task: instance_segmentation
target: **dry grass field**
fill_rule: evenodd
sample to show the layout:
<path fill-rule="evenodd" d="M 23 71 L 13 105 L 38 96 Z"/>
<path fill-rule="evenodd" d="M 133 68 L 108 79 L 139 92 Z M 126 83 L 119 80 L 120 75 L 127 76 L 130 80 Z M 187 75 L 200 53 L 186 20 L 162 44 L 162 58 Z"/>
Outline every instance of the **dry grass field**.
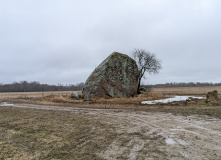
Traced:
<path fill-rule="evenodd" d="M 207 92 L 216 89 L 221 93 L 221 87 L 197 87 L 193 88 L 155 88 L 152 92 L 133 98 L 122 98 L 106 99 L 98 98 L 87 101 L 70 98 L 71 92 L 40 92 L 18 93 L 0 93 L 0 104 L 4 101 L 15 105 L 9 106 L 0 105 L 0 155 L 0 159 L 16 160 L 59 159 L 75 159 L 79 160 L 88 159 L 129 159 L 133 160 L 138 159 L 221 159 L 221 141 L 218 140 L 221 138 L 221 101 L 206 102 L 205 100 L 197 100 L 178 102 L 172 102 L 168 104 L 141 105 L 140 101 L 165 98 L 169 95 L 198 95 L 205 96 Z"/>
<path fill-rule="evenodd" d="M 96 98 L 91 101 L 97 102 L 101 102 L 120 103 L 138 103 L 145 100 L 151 100 L 165 98 L 166 96 L 175 95 L 197 95 L 205 97 L 207 92 L 215 90 L 218 90 L 219 93 L 221 93 L 221 86 L 213 87 L 214 86 L 211 86 L 207 87 L 182 87 L 162 88 L 154 88 L 151 93 L 149 93 L 133 98 L 116 98 L 112 99 Z M 54 98 L 59 100 L 59 98 L 68 102 L 71 100 L 73 101 L 75 99 L 68 99 L 68 98 L 73 91 L 55 91 L 53 92 L 16 92 L 4 93 L 0 93 L 0 101 L 7 100 L 26 100 L 32 100 L 36 101 L 40 99 L 45 99 L 47 102 L 47 97 L 50 101 L 50 99 Z M 79 103 L 82 100 L 78 100 Z M 80 91 L 77 92 L 81 93 Z"/>
<path fill-rule="evenodd" d="M 154 93 L 168 95 L 200 95 L 204 96 L 209 92 L 215 90 L 217 90 L 220 94 L 221 92 L 221 86 L 209 86 L 207 87 L 179 87 L 163 88 L 154 88 L 153 91 Z"/>
<path fill-rule="evenodd" d="M 100 121 L 89 115 L 73 114 L 69 112 L 60 112 L 54 111 L 38 110 L 15 108 L 10 108 L 0 107 L 0 159 L 26 160 L 37 159 L 44 159 L 48 160 L 55 159 L 99 159 L 99 157 L 95 154 L 100 151 L 103 147 L 107 147 L 112 142 L 111 140 L 115 135 L 113 131 L 114 128 L 107 124 L 104 124 Z"/>
<path fill-rule="evenodd" d="M 69 95 L 73 92 L 71 91 L 57 91 L 53 92 L 49 91 L 50 92 L 14 92 L 4 93 L 0 93 L 0 100 L 3 99 L 9 99 L 24 98 L 38 98 L 52 95 L 56 96 L 61 95 Z"/>

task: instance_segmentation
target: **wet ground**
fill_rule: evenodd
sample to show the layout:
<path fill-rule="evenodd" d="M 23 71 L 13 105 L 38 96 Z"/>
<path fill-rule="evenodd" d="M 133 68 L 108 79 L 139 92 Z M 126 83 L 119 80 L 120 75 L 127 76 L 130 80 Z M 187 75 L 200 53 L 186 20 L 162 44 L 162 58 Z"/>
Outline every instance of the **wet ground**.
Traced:
<path fill-rule="evenodd" d="M 70 112 L 73 114 L 89 115 L 101 120 L 105 124 L 114 126 L 115 133 L 117 134 L 110 145 L 106 148 L 103 148 L 101 152 L 96 153 L 100 158 L 113 160 L 116 159 L 128 159 L 132 160 L 139 159 L 221 159 L 221 121 L 220 119 L 204 115 L 190 115 L 188 116 L 176 115 L 169 113 L 158 112 L 136 111 L 117 109 L 100 109 L 78 108 L 55 106 L 49 106 L 25 104 L 15 104 L 9 107 L 48 110 L 52 110 Z"/>

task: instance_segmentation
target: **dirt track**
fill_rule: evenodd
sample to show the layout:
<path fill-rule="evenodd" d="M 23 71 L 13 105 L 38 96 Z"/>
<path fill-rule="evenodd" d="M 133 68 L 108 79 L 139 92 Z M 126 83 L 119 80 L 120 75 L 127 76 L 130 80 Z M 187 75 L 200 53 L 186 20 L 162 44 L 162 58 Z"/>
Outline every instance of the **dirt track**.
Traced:
<path fill-rule="evenodd" d="M 89 114 L 104 121 L 104 123 L 113 125 L 118 136 L 113 141 L 111 145 L 103 150 L 101 153 L 97 153 L 98 156 L 105 159 L 128 159 L 132 160 L 139 159 L 221 159 L 221 120 L 205 116 L 179 116 L 168 113 L 152 112 L 119 110 L 95 109 L 62 107 L 20 104 L 20 105 L 17 104 L 13 107 L 24 108 L 31 108 L 35 109 L 65 111 L 71 112 L 74 114 Z"/>

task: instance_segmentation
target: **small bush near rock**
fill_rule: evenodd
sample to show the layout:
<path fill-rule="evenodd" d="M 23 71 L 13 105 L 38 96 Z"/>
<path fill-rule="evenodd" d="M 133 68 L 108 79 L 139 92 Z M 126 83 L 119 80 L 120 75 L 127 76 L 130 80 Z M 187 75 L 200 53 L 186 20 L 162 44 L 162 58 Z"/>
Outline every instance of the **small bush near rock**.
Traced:
<path fill-rule="evenodd" d="M 138 93 L 141 94 L 145 93 L 146 92 L 147 92 L 146 88 L 141 87 L 141 89 L 140 87 Z"/>

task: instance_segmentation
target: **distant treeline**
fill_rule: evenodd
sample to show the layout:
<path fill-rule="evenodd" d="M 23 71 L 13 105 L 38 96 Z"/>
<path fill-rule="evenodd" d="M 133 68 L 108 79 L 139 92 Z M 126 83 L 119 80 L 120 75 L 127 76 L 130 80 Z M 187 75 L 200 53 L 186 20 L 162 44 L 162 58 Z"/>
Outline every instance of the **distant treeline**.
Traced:
<path fill-rule="evenodd" d="M 173 82 L 169 83 L 162 84 L 150 85 L 144 85 L 147 86 L 155 88 L 168 87 L 196 87 L 211 86 L 221 86 L 221 83 L 217 83 L 203 82 Z"/>
<path fill-rule="evenodd" d="M 20 82 L 15 82 L 11 84 L 1 84 L 0 82 L 0 92 L 32 92 L 51 91 L 80 91 L 83 89 L 84 83 L 82 82 L 77 84 L 65 85 L 59 84 L 55 85 L 43 84 L 39 84 L 41 83 L 36 81 L 32 82 L 22 81 Z M 201 82 L 172 82 L 170 83 L 161 84 L 149 85 L 142 85 L 142 87 L 149 88 L 174 87 L 193 87 L 212 86 L 221 86 L 221 83 L 217 83 Z"/>
<path fill-rule="evenodd" d="M 32 92 L 49 91 L 79 91 L 83 89 L 84 83 L 79 83 L 75 85 L 64 85 L 60 84 L 56 85 L 40 84 L 40 82 L 35 82 L 37 81 L 32 82 L 23 81 L 19 82 L 15 82 L 11 84 L 0 84 L 0 92 Z"/>

